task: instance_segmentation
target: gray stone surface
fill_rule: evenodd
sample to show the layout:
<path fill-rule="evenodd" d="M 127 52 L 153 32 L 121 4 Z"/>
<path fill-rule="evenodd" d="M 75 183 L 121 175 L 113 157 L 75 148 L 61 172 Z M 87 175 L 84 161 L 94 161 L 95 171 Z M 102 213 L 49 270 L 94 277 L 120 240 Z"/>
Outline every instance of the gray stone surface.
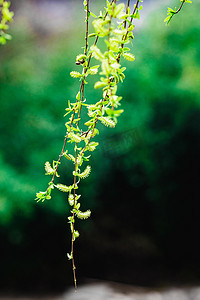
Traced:
<path fill-rule="evenodd" d="M 103 282 L 93 283 L 84 285 L 78 287 L 78 291 L 76 294 L 73 287 L 62 295 L 55 297 L 47 296 L 49 297 L 1 297 L 0 295 L 0 300 L 200 300 L 200 287 L 174 288 L 176 287 L 157 290 L 143 289 L 132 286 L 120 284 Z"/>
<path fill-rule="evenodd" d="M 179 288 L 173 288 L 158 290 L 139 290 L 133 287 L 126 286 L 120 285 L 114 285 L 106 283 L 93 283 L 95 284 L 90 284 L 79 287 L 77 293 L 74 292 L 74 289 L 69 290 L 67 293 L 62 296 L 61 300 L 118 300 L 116 299 L 123 300 L 200 300 L 200 287 L 186 288 L 183 289 Z"/>

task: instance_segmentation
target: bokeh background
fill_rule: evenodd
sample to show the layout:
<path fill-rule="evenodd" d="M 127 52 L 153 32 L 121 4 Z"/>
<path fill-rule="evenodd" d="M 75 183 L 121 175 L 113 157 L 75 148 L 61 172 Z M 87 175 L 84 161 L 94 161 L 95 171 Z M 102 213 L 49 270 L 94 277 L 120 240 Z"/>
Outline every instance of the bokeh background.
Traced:
<path fill-rule="evenodd" d="M 143 286 L 159 286 L 169 284 L 198 284 L 200 279 L 199 238 L 200 219 L 199 215 L 200 129 L 200 24 L 199 16 L 200 3 L 186 4 L 183 10 L 173 21 L 169 28 L 162 23 L 166 15 L 166 5 L 175 3 L 162 3 L 148 0 L 143 2 L 144 10 L 141 14 L 141 20 L 135 31 L 132 52 L 136 57 L 135 62 L 127 64 L 125 84 L 119 86 L 118 93 L 123 96 L 122 107 L 124 111 L 115 129 L 100 127 L 99 146 L 91 158 L 92 174 L 80 187 L 82 198 L 82 208 L 91 208 L 92 214 L 90 220 L 77 222 L 81 236 L 76 242 L 75 248 L 78 282 L 82 283 L 89 279 L 97 279 L 120 282 Z M 70 248 L 70 232 L 67 222 L 69 210 L 65 195 L 55 191 L 51 201 L 37 204 L 34 200 L 36 192 L 45 189 L 49 179 L 44 174 L 44 162 L 56 160 L 62 147 L 65 130 L 63 115 L 68 99 L 73 99 L 77 93 L 78 81 L 71 78 L 69 73 L 76 68 L 74 61 L 84 43 L 84 37 L 82 1 L 55 1 L 13 0 L 12 7 L 15 12 L 15 19 L 11 29 L 13 39 L 0 49 L 0 293 L 57 293 L 65 290 L 73 284 L 71 265 L 66 255 Z M 71 182 L 71 174 L 68 170 L 68 163 L 64 160 L 61 168 L 62 182 Z M 104 1 L 91 1 L 91 8 L 96 14 Z M 89 102 L 96 97 L 96 93 L 90 86 L 86 87 Z"/>

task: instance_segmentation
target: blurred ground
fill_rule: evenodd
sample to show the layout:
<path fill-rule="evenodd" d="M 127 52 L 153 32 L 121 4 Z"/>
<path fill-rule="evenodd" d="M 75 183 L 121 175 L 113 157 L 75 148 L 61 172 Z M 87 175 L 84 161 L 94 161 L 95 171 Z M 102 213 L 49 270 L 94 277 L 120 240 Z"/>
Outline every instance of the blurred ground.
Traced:
<path fill-rule="evenodd" d="M 93 283 L 84 285 L 79 287 L 77 293 L 75 293 L 73 287 L 67 292 L 60 296 L 56 297 L 36 297 L 38 298 L 24 297 L 11 298 L 5 297 L 0 297 L 0 300 L 14 300 L 18 299 L 27 300 L 113 300 L 117 299 L 124 300 L 200 300 L 200 287 L 176 288 L 163 289 L 153 290 L 135 287 L 127 285 L 121 284 L 101 282 L 99 283 Z"/>

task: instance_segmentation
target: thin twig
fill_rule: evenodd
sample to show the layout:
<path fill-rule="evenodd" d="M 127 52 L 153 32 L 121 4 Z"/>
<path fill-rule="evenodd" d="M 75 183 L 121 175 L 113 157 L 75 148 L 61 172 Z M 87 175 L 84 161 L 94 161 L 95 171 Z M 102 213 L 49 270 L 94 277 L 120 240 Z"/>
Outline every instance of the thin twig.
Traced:
<path fill-rule="evenodd" d="M 183 1 L 182 2 L 178 10 L 177 10 L 173 13 L 176 14 L 180 12 L 185 2 L 185 0 Z"/>
<path fill-rule="evenodd" d="M 109 23 L 108 34 L 108 45 L 107 49 L 108 53 L 108 64 L 110 68 L 110 58 L 109 54 L 110 50 L 110 39 L 111 27 L 112 19 L 112 15 L 110 15 Z M 110 74 L 108 74 L 107 77 L 108 82 L 109 86 L 110 96 L 112 96 L 111 82 L 110 78 Z M 114 106 L 112 104 L 112 110 L 114 110 Z M 113 12 L 113 8 L 114 8 L 112 5 L 112 10 Z M 116 0 L 113 2 L 116 3 Z"/>
<path fill-rule="evenodd" d="M 131 19 L 130 18 L 130 23 L 132 24 L 134 18 L 133 16 L 135 15 L 136 11 L 138 8 L 140 0 L 137 0 L 136 4 L 135 4 Z M 123 41 L 125 41 L 127 37 L 129 31 L 129 27 L 131 26 L 130 24 L 127 29 L 126 34 L 124 36 Z M 118 54 L 117 60 L 118 64 L 121 56 L 121 52 Z M 125 48 L 124 47 L 124 43 L 121 44 L 121 49 Z"/>
<path fill-rule="evenodd" d="M 130 5 L 130 0 L 127 0 L 126 13 L 127 15 L 128 13 L 128 9 Z M 126 28 L 126 19 L 124 22 L 124 28 Z"/>
<path fill-rule="evenodd" d="M 72 262 L 73 274 L 74 280 L 75 292 L 77 291 L 77 287 L 76 270 L 74 258 L 74 241 L 75 221 L 75 211 L 76 197 L 75 188 L 76 184 L 77 160 L 77 141 L 75 144 L 75 168 L 74 183 L 73 198 L 74 196 L 73 203 L 72 223 L 72 228 L 71 247 L 71 252 Z M 85 49 L 84 54 L 87 55 L 88 43 L 89 19 L 89 0 L 87 0 L 87 4 L 86 23 L 85 44 Z M 84 89 L 85 83 L 84 78 L 82 81 L 80 91 L 81 89 L 81 103 L 82 103 L 84 95 Z M 81 113 L 81 109 L 82 105 L 81 105 L 79 110 L 78 119 L 76 126 L 78 127 L 79 123 L 79 118 Z M 84 70 L 84 74 L 85 74 L 87 69 L 85 67 Z"/>
<path fill-rule="evenodd" d="M 77 285 L 76 274 L 76 270 L 74 258 L 74 239 L 75 221 L 75 211 L 74 213 L 75 207 L 75 200 L 76 196 L 75 191 L 76 180 L 76 176 L 75 174 L 74 177 L 74 198 L 73 211 L 72 216 L 73 220 L 72 225 L 72 232 L 71 245 L 71 249 L 72 265 L 74 281 L 75 292 L 77 292 Z M 76 175 L 77 168 L 77 144 L 76 142 L 75 151 L 75 173 Z"/>
<path fill-rule="evenodd" d="M 97 36 L 93 45 L 95 46 L 97 44 L 99 37 L 100 36 Z M 92 55 L 91 53 L 88 59 L 88 66 L 89 66 L 92 56 Z M 105 20 L 108 14 L 108 12 L 106 12 L 104 17 L 104 21 Z M 113 2 L 116 2 L 116 0 L 112 0 L 110 4 L 112 5 Z"/>

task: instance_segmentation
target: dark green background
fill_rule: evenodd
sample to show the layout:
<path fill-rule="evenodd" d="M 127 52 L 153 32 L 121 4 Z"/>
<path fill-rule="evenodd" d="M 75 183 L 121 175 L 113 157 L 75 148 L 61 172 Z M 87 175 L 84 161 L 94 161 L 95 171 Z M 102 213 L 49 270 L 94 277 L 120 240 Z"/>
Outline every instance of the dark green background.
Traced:
<path fill-rule="evenodd" d="M 78 280 L 82 282 L 87 278 L 96 278 L 142 285 L 161 285 L 167 283 L 191 283 L 198 282 L 200 277 L 199 240 L 200 220 L 199 216 L 200 124 L 200 40 L 199 4 L 195 3 L 191 6 L 185 5 L 184 10 L 174 19 L 168 28 L 163 23 L 167 8 L 156 11 L 146 18 L 143 26 L 136 30 L 132 50 L 136 57 L 135 62 L 127 64 L 125 83 L 119 85 L 118 94 L 123 96 L 122 107 L 124 112 L 115 129 L 111 129 L 100 126 L 99 147 L 91 159 L 92 173 L 80 186 L 83 209 L 91 208 L 92 212 L 91 219 L 84 221 L 78 221 L 78 227 L 81 234 L 75 245 L 75 251 Z M 0 291 L 49 292 L 61 291 L 72 284 L 71 264 L 67 260 L 66 253 L 70 251 L 70 232 L 67 222 L 69 210 L 65 195 L 55 191 L 51 201 L 37 204 L 34 200 L 36 191 L 45 190 L 49 179 L 44 174 L 44 163 L 58 158 L 62 146 L 65 130 L 63 114 L 69 98 L 73 100 L 78 90 L 79 82 L 69 76 L 70 71 L 77 69 L 74 63 L 76 55 L 80 53 L 84 42 L 83 26 L 72 26 L 61 34 L 48 35 L 34 29 L 28 21 L 18 18 L 12 28 L 13 40 L 0 49 L 0 258 Z M 71 182 L 71 168 L 69 162 L 64 161 L 60 170 L 62 177 L 62 183 Z M 97 96 L 91 85 L 86 86 L 88 101 L 96 101 Z"/>

